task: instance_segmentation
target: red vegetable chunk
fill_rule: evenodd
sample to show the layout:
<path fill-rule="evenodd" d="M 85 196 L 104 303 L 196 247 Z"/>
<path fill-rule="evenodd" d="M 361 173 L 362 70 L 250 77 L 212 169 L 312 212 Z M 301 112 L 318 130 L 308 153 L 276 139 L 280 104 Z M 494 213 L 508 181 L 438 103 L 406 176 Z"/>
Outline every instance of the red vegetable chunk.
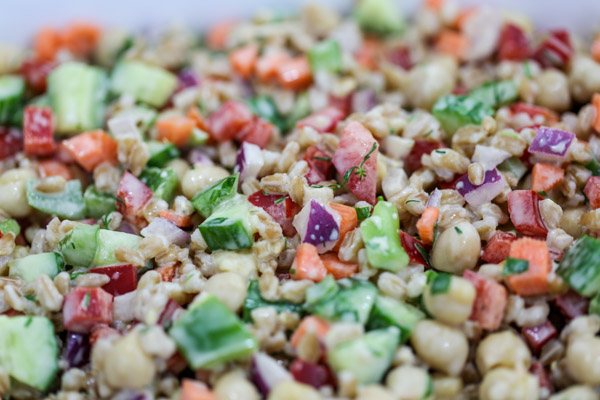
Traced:
<path fill-rule="evenodd" d="M 497 231 L 487 243 L 484 250 L 482 257 L 483 260 L 489 263 L 499 263 L 503 261 L 508 257 L 510 250 L 510 246 L 513 241 L 516 240 L 516 235 L 513 233 L 505 232 L 501 231 Z"/>
<path fill-rule="evenodd" d="M 52 110 L 48 107 L 29 106 L 25 108 L 23 124 L 24 130 L 24 145 L 25 151 L 28 155 L 37 156 L 49 155 L 53 153 L 55 148 L 54 136 L 53 117 Z"/>
<path fill-rule="evenodd" d="M 469 319 L 478 322 L 483 329 L 494 330 L 500 326 L 503 318 L 508 296 L 507 291 L 504 286 L 489 278 L 480 275 L 470 270 L 466 270 L 463 274 L 463 278 L 467 279 L 475 286 L 476 292 L 476 297 L 471 315 Z"/>
<path fill-rule="evenodd" d="M 23 147 L 23 141 L 21 133 L 18 129 L 0 126 L 0 160 L 3 160 L 7 158 L 11 157 L 20 151 Z"/>
<path fill-rule="evenodd" d="M 407 171 L 410 172 L 416 171 L 422 167 L 421 159 L 422 155 L 430 153 L 435 150 L 443 147 L 443 143 L 436 141 L 416 140 L 410 152 L 404 161 L 404 164 Z"/>
<path fill-rule="evenodd" d="M 157 324 L 163 326 L 163 327 L 167 326 L 172 322 L 176 312 L 183 309 L 175 300 L 169 299 L 166 304 L 158 319 Z"/>
<path fill-rule="evenodd" d="M 587 314 L 589 306 L 589 300 L 582 296 L 578 293 L 572 290 L 558 296 L 554 299 L 554 303 L 559 310 L 566 318 L 571 319 Z"/>
<path fill-rule="evenodd" d="M 508 208 L 511 220 L 516 230 L 524 235 L 530 236 L 545 237 L 548 231 L 542 220 L 539 208 L 539 201 L 543 200 L 539 194 L 531 190 L 516 190 L 509 193 L 508 198 Z"/>
<path fill-rule="evenodd" d="M 386 55 L 388 60 L 392 63 L 406 70 L 410 70 L 412 68 L 413 64 L 410 47 L 406 46 L 396 46 L 388 51 Z"/>
<path fill-rule="evenodd" d="M 546 68 L 551 67 L 562 68 L 566 66 L 572 57 L 573 51 L 569 33 L 565 30 L 555 30 L 550 32 L 550 37 L 540 44 L 534 53 L 533 58 Z"/>
<path fill-rule="evenodd" d="M 290 367 L 290 372 L 296 381 L 318 388 L 327 385 L 333 386 L 334 380 L 331 372 L 327 367 L 297 358 Z"/>
<path fill-rule="evenodd" d="M 544 345 L 553 338 L 557 336 L 558 332 L 552 323 L 548 319 L 541 324 L 536 326 L 530 327 L 524 327 L 520 330 L 527 343 L 533 352 L 537 354 Z"/>
<path fill-rule="evenodd" d="M 503 27 L 499 40 L 498 49 L 498 56 L 500 60 L 507 60 L 518 61 L 526 59 L 530 52 L 529 45 L 529 41 L 524 31 L 516 25 L 508 23 Z"/>
<path fill-rule="evenodd" d="M 117 210 L 120 212 L 132 223 L 139 222 L 139 214 L 147 203 L 153 196 L 152 190 L 136 177 L 128 171 L 126 171 L 123 176 L 118 187 L 117 206 Z"/>
<path fill-rule="evenodd" d="M 104 324 L 96 325 L 92 328 L 89 338 L 90 346 L 94 346 L 94 345 L 98 340 L 114 335 L 120 335 L 119 331 Z"/>
<path fill-rule="evenodd" d="M 306 151 L 304 158 L 308 165 L 308 171 L 305 175 L 309 185 L 317 184 L 327 179 L 331 178 L 331 174 L 333 166 L 330 155 L 320 149 L 315 145 L 311 145 Z"/>
<path fill-rule="evenodd" d="M 43 92 L 46 90 L 47 82 L 47 77 L 52 70 L 58 65 L 56 62 L 36 59 L 27 59 L 21 64 L 20 73 L 24 76 L 28 88 L 32 89 L 35 92 Z"/>
<path fill-rule="evenodd" d="M 532 118 L 538 115 L 543 116 L 547 122 L 555 122 L 559 120 L 559 116 L 554 112 L 544 107 L 537 106 L 530 104 L 518 102 L 510 106 L 510 111 L 514 114 L 523 113 L 527 114 Z M 530 127 L 538 127 L 536 124 Z"/>
<path fill-rule="evenodd" d="M 243 128 L 248 124 L 252 123 L 254 117 L 251 111 L 247 105 L 237 101 L 230 100 L 226 102 L 216 111 L 209 117 L 208 124 L 211 137 L 217 141 L 222 142 L 228 141 L 234 139 Z"/>
<path fill-rule="evenodd" d="M 586 183 L 584 188 L 584 192 L 587 197 L 589 201 L 590 206 L 594 209 L 600 208 L 600 176 L 591 176 Z"/>
<path fill-rule="evenodd" d="M 252 121 L 241 130 L 237 136 L 237 139 L 242 142 L 247 142 L 255 144 L 261 148 L 265 148 L 273 134 L 275 130 L 274 125 L 256 116 Z"/>
<path fill-rule="evenodd" d="M 322 110 L 318 111 L 299 121 L 296 124 L 298 128 L 302 128 L 308 126 L 316 130 L 317 132 L 322 133 L 333 132 L 336 126 L 344 117 L 344 112 L 337 107 L 330 106 Z"/>
<path fill-rule="evenodd" d="M 68 330 L 80 333 L 89 333 L 95 325 L 102 324 L 109 324 L 112 319 L 112 306 L 113 296 L 100 288 L 91 288 L 77 287 L 65 296 L 63 307 L 63 326 Z"/>
<path fill-rule="evenodd" d="M 301 210 L 300 206 L 294 202 L 287 196 L 280 194 L 266 194 L 262 191 L 258 191 L 248 197 L 248 199 L 252 204 L 265 210 L 275 221 L 279 223 L 282 228 L 283 234 L 287 237 L 292 237 L 296 234 L 296 230 L 292 224 L 294 216 Z M 284 196 L 286 200 L 281 200 Z"/>
<path fill-rule="evenodd" d="M 106 275 L 110 278 L 110 281 L 101 288 L 115 297 L 135 290 L 137 285 L 137 281 L 136 268 L 130 264 L 123 265 L 117 265 L 90 269 L 88 272 Z"/>
<path fill-rule="evenodd" d="M 539 387 L 547 389 L 550 394 L 554 393 L 555 389 L 546 370 L 543 365 L 540 361 L 535 361 L 537 362 L 533 362 L 529 370 L 532 374 L 538 377 L 538 381 Z"/>
<path fill-rule="evenodd" d="M 400 232 L 400 238 L 402 246 L 406 252 L 409 256 L 411 262 L 421 264 L 427 266 L 426 261 L 421 253 L 417 247 L 418 244 L 424 251 L 426 247 L 423 242 L 404 232 Z"/>

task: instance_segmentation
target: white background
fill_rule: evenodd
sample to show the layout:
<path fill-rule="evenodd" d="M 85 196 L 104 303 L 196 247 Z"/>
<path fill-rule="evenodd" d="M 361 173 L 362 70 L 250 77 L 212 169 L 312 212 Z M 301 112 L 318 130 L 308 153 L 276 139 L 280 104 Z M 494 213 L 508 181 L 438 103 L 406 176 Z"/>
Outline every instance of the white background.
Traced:
<path fill-rule="evenodd" d="M 274 8 L 286 11 L 292 11 L 308 0 L 117 0 L 0 0 L 0 42 L 25 43 L 36 29 L 45 24 L 53 24 L 58 26 L 75 19 L 87 19 L 108 26 L 118 26 L 131 29 L 162 26 L 174 21 L 185 22 L 194 28 L 202 29 L 221 19 L 249 16 L 258 9 Z M 600 28 L 600 0 L 457 0 L 464 4 L 489 3 L 520 11 L 531 17 L 539 28 L 567 27 L 581 33 Z M 329 4 L 341 10 L 350 10 L 353 0 L 311 0 Z M 420 0 L 397 0 L 408 15 L 418 4 Z"/>

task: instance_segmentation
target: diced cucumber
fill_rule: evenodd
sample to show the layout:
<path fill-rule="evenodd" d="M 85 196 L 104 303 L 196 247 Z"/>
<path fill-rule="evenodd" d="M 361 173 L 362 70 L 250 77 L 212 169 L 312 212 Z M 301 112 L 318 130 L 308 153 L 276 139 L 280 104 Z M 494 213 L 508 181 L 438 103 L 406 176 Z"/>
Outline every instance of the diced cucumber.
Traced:
<path fill-rule="evenodd" d="M 111 91 L 117 94 L 131 94 L 139 101 L 143 102 L 155 107 L 162 107 L 166 102 L 177 86 L 177 79 L 175 75 L 164 69 L 137 61 L 123 61 L 118 63 L 113 72 L 111 78 Z"/>
<path fill-rule="evenodd" d="M 452 136 L 460 127 L 471 124 L 480 125 L 485 116 L 491 116 L 495 113 L 492 108 L 480 101 L 468 96 L 447 95 L 437 100 L 433 107 L 432 112 L 434 116 L 438 119 L 447 134 Z"/>
<path fill-rule="evenodd" d="M 58 346 L 54 330 L 54 326 L 48 318 L 39 316 L 16 316 L 10 317 L 2 315 L 0 319 L 0 367 L 14 379 L 29 386 L 41 391 L 46 391 L 55 379 L 58 371 Z"/>
<path fill-rule="evenodd" d="M 600 176 L 600 163 L 595 159 L 597 158 L 592 157 L 589 161 L 584 164 L 582 164 L 585 168 L 592 172 L 593 177 L 594 176 Z"/>
<path fill-rule="evenodd" d="M 297 97 L 293 108 L 287 116 L 285 120 L 285 129 L 281 129 L 283 133 L 293 128 L 298 121 L 303 118 L 309 115 L 312 111 L 310 102 L 309 97 L 307 92 L 301 92 Z"/>
<path fill-rule="evenodd" d="M 260 293 L 258 281 L 256 280 L 251 280 L 248 287 L 247 296 L 244 303 L 243 310 L 243 320 L 248 323 L 252 321 L 251 313 L 254 310 L 261 307 L 273 307 L 279 312 L 287 311 L 288 312 L 294 312 L 301 315 L 303 310 L 301 305 L 292 303 L 284 300 L 270 301 L 263 299 Z"/>
<path fill-rule="evenodd" d="M 200 233 L 211 251 L 218 250 L 239 250 L 252 247 L 253 243 L 253 230 L 250 221 L 250 204 L 244 197 L 238 196 L 224 202 L 199 226 Z"/>
<path fill-rule="evenodd" d="M 390 326 L 397 326 L 400 330 L 400 344 L 405 343 L 409 338 L 415 325 L 421 320 L 425 318 L 425 314 L 415 307 L 388 297 L 380 296 L 376 300 L 367 324 L 368 329 L 375 329 L 386 328 Z"/>
<path fill-rule="evenodd" d="M 518 91 L 515 82 L 511 80 L 504 80 L 506 81 L 488 82 L 478 87 L 471 91 L 468 96 L 471 98 L 482 102 L 488 106 L 494 108 L 498 108 L 516 101 L 518 97 Z"/>
<path fill-rule="evenodd" d="M 121 110 L 115 113 L 113 117 L 116 118 L 128 118 L 134 122 L 134 123 L 142 133 L 147 131 L 154 123 L 158 115 L 158 113 L 154 109 L 141 105 L 139 105 L 134 107 Z"/>
<path fill-rule="evenodd" d="M 306 289 L 305 296 L 305 307 L 309 308 L 315 305 L 328 299 L 332 298 L 338 293 L 340 289 L 332 275 L 328 275 L 327 277 L 317 284 L 311 286 Z"/>
<path fill-rule="evenodd" d="M 99 191 L 94 185 L 89 185 L 86 190 L 83 197 L 85 202 L 86 216 L 96 219 L 108 214 L 111 212 L 116 210 L 116 198 L 113 194 Z"/>
<path fill-rule="evenodd" d="M 257 347 L 257 342 L 253 335 L 249 333 L 239 318 L 228 309 L 222 302 L 212 295 L 205 295 L 192 305 L 175 323 L 169 331 L 169 335 L 173 338 L 178 348 L 193 369 L 215 369 L 230 361 L 248 358 Z"/>
<path fill-rule="evenodd" d="M 397 6 L 398 3 L 394 0 L 360 0 L 355 9 L 355 17 L 363 30 L 379 35 L 384 35 L 401 33 L 405 27 L 405 21 L 400 10 Z"/>
<path fill-rule="evenodd" d="M 52 193 L 47 193 L 37 190 L 38 180 L 30 179 L 27 184 L 27 199 L 30 206 L 38 210 L 46 213 L 50 215 L 55 215 L 63 219 L 77 220 L 85 217 L 85 204 L 81 189 L 81 182 L 77 179 L 67 181 L 62 192 Z"/>
<path fill-rule="evenodd" d="M 370 216 L 371 211 L 373 207 L 369 205 L 369 206 L 358 207 L 354 207 L 356 211 L 359 222 L 360 221 L 364 220 Z"/>
<path fill-rule="evenodd" d="M 512 174 L 519 181 L 528 171 L 528 169 L 519 158 L 514 156 L 504 161 L 498 165 L 498 170 L 508 173 Z"/>
<path fill-rule="evenodd" d="M 140 240 L 140 236 L 135 235 L 122 232 L 100 229 L 97 234 L 97 245 L 96 252 L 92 261 L 92 266 L 101 266 L 117 264 L 119 262 L 115 256 L 115 250 L 119 247 L 135 248 Z"/>
<path fill-rule="evenodd" d="M 280 114 L 273 100 L 270 96 L 262 95 L 251 98 L 248 100 L 248 104 L 253 113 L 266 120 L 270 122 L 279 128 L 281 132 L 285 131 L 287 126 L 284 118 Z"/>
<path fill-rule="evenodd" d="M 588 297 L 592 296 L 600 291 L 600 241 L 587 235 L 583 235 L 566 251 L 559 264 L 557 272 L 567 283 L 569 286 L 582 295 Z"/>
<path fill-rule="evenodd" d="M 4 75 L 0 77 L 0 125 L 8 124 L 14 121 L 14 114 L 18 113 L 21 108 L 21 104 L 24 96 L 25 84 L 23 77 L 16 75 Z"/>
<path fill-rule="evenodd" d="M 394 356 L 395 351 L 398 345 L 400 333 L 397 327 L 388 327 L 390 328 L 371 331 L 358 338 L 343 342 L 337 345 L 328 353 L 327 357 L 329 364 L 336 373 L 343 371 L 349 371 L 355 376 L 359 384 L 367 384 L 378 383 L 390 366 Z"/>
<path fill-rule="evenodd" d="M 48 94 L 44 94 L 36 97 L 32 99 L 28 102 L 28 105 L 31 105 L 43 107 L 51 107 L 50 99 Z"/>
<path fill-rule="evenodd" d="M 0 221 L 0 233 L 5 234 L 9 233 L 7 232 L 12 232 L 16 236 L 20 235 L 21 229 L 21 228 L 19 224 L 16 220 L 12 219 L 7 219 Z"/>
<path fill-rule="evenodd" d="M 590 314 L 594 314 L 600 316 L 600 293 L 599 293 L 594 296 L 590 302 L 588 312 Z"/>
<path fill-rule="evenodd" d="M 152 167 L 156 167 L 161 168 L 165 165 L 170 161 L 179 157 L 180 157 L 180 153 L 176 146 L 172 143 L 166 143 L 155 141 L 151 141 L 147 143 L 147 145 L 150 153 L 150 157 L 147 163 L 147 166 Z"/>
<path fill-rule="evenodd" d="M 237 192 L 239 177 L 239 173 L 235 174 L 220 180 L 199 192 L 194 196 L 191 202 L 194 207 L 203 217 L 208 218 L 219 205 L 225 201 L 234 197 Z"/>
<path fill-rule="evenodd" d="M 73 134 L 85 131 L 101 128 L 103 124 L 104 114 L 104 104 L 107 86 L 106 75 L 102 69 L 77 62 L 67 62 L 54 69 L 48 77 L 48 94 L 55 118 L 55 129 L 58 134 Z"/>
<path fill-rule="evenodd" d="M 21 278 L 24 282 L 32 282 L 42 275 L 47 275 L 52 279 L 59 273 L 64 270 L 64 262 L 62 254 L 55 252 L 34 254 L 21 258 L 14 259 L 9 262 L 9 276 Z"/>
<path fill-rule="evenodd" d="M 94 258 L 97 248 L 97 235 L 100 228 L 98 225 L 79 225 L 72 229 L 58 244 L 58 250 L 62 254 L 67 265 L 70 265 L 76 267 L 88 267 Z"/>
<path fill-rule="evenodd" d="M 153 191 L 155 197 L 157 197 L 169 202 L 171 201 L 178 184 L 178 177 L 176 173 L 173 169 L 167 168 L 163 169 L 154 167 L 147 167 L 142 172 L 139 178 L 145 184 Z"/>
<path fill-rule="evenodd" d="M 198 128 L 194 128 L 192 131 L 192 134 L 188 142 L 188 145 L 193 147 L 198 146 L 204 145 L 207 141 L 209 138 L 209 134 L 206 132 Z"/>
<path fill-rule="evenodd" d="M 321 41 L 311 48 L 307 53 L 313 74 L 318 71 L 326 71 L 332 73 L 336 73 L 342 71 L 342 50 L 337 40 L 329 39 L 330 40 Z"/>

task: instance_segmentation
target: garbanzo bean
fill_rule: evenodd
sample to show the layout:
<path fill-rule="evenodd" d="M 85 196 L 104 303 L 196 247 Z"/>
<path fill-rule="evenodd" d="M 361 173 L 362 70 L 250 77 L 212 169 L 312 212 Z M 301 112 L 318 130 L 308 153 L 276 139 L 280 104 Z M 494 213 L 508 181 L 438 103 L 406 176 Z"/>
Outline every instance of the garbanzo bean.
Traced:
<path fill-rule="evenodd" d="M 241 371 L 231 371 L 220 378 L 216 383 L 214 390 L 215 394 L 218 396 L 219 400 L 238 400 L 242 399 L 247 400 L 258 400 L 260 397 L 254 385 L 246 379 Z"/>
<path fill-rule="evenodd" d="M 484 377 L 479 389 L 479 398 L 482 400 L 537 400 L 539 389 L 537 377 L 523 370 L 516 370 L 505 368 L 496 368 L 487 373 Z"/>
<path fill-rule="evenodd" d="M 529 367 L 531 360 L 531 355 L 529 349 L 519 336 L 509 330 L 497 333 L 493 333 L 480 342 L 476 352 L 476 364 L 480 372 L 483 374 L 493 368 L 500 367 L 504 367 L 513 368 L 518 366 Z"/>
<path fill-rule="evenodd" d="M 311 386 L 303 384 L 291 380 L 289 381 L 285 381 L 280 383 L 273 388 L 269 394 L 268 400 L 322 400 L 322 395 Z"/>
<path fill-rule="evenodd" d="M 12 217 L 17 218 L 25 217 L 32 211 L 27 200 L 26 189 L 28 179 L 35 179 L 36 175 L 32 170 L 23 168 L 18 169 L 12 169 L 5 172 L 0 176 L 0 208 L 6 212 Z"/>
<path fill-rule="evenodd" d="M 404 400 L 419 400 L 425 397 L 430 384 L 430 377 L 424 369 L 409 365 L 394 368 L 388 375 L 386 380 L 386 384 L 395 396 Z"/>
<path fill-rule="evenodd" d="M 450 276 L 450 284 L 447 291 L 443 293 L 432 293 L 432 284 L 430 283 L 425 290 L 423 299 L 425 306 L 430 313 L 438 320 L 451 325 L 458 325 L 466 321 L 471 313 L 476 294 L 473 284 L 467 280 L 459 277 Z"/>
<path fill-rule="evenodd" d="M 467 221 L 463 221 L 443 231 L 437 239 L 433 247 L 431 260 L 434 267 L 439 270 L 446 272 L 457 274 L 461 274 L 464 270 L 474 268 L 478 261 L 481 249 L 480 237 L 475 227 Z"/>
<path fill-rule="evenodd" d="M 182 182 L 182 190 L 184 194 L 188 199 L 192 199 L 195 194 L 216 182 L 230 175 L 228 171 L 221 167 L 215 166 L 199 166 L 201 165 L 187 171 L 184 176 Z"/>
<path fill-rule="evenodd" d="M 569 342 L 566 353 L 567 367 L 570 376 L 577 381 L 585 384 L 596 385 L 600 385 L 600 338 L 593 336 L 578 336 Z"/>
<path fill-rule="evenodd" d="M 204 287 L 204 291 L 211 293 L 218 297 L 230 310 L 236 313 L 240 310 L 246 297 L 247 289 L 247 282 L 240 274 L 233 272 L 222 272 L 224 273 L 219 273 L 209 278 Z"/>
<path fill-rule="evenodd" d="M 468 343 L 466 337 L 462 331 L 442 324 L 432 320 L 422 320 L 416 325 L 411 337 L 411 342 L 418 356 L 433 368 L 454 376 L 459 374 L 462 370 L 466 361 L 468 353 Z"/>
<path fill-rule="evenodd" d="M 555 394 L 548 399 L 550 400 L 599 400 L 600 397 L 591 387 L 583 385 L 577 385 L 561 391 Z"/>
<path fill-rule="evenodd" d="M 538 86 L 538 90 L 535 96 L 535 103 L 557 111 L 565 111 L 570 107 L 571 101 L 567 77 L 561 71 L 550 69 L 548 69 L 541 72 L 535 79 Z"/>

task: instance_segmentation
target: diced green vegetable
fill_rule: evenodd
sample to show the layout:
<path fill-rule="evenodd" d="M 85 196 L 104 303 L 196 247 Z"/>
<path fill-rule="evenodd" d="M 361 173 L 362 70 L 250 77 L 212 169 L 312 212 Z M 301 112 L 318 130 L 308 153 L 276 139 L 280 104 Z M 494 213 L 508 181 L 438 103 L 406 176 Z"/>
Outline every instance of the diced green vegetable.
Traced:
<path fill-rule="evenodd" d="M 465 96 L 447 95 L 437 100 L 433 107 L 432 113 L 439 121 L 447 134 L 452 135 L 463 126 L 471 124 L 480 125 L 485 116 L 493 116 L 494 110 L 484 103 L 469 96 Z"/>
<path fill-rule="evenodd" d="M 567 283 L 568 285 L 583 296 L 589 297 L 599 292 L 600 288 L 600 241 L 587 235 L 583 235 L 566 251 L 559 264 L 557 272 Z"/>
<path fill-rule="evenodd" d="M 505 260 L 505 264 L 502 273 L 505 276 L 509 275 L 518 274 L 525 272 L 529 269 L 529 261 L 521 259 L 511 258 L 510 257 Z"/>
<path fill-rule="evenodd" d="M 111 193 L 99 191 L 94 185 L 89 185 L 84 193 L 83 197 L 85 205 L 85 212 L 86 216 L 96 219 L 108 214 L 111 212 L 116 210 L 116 197 Z"/>
<path fill-rule="evenodd" d="M 590 314 L 594 314 L 600 316 L 600 293 L 599 293 L 594 296 L 590 302 L 588 312 Z"/>
<path fill-rule="evenodd" d="M 25 89 L 25 82 L 23 77 L 16 75 L 4 75 L 0 77 L 0 126 L 14 122 L 15 114 L 17 114 L 21 108 L 21 104 L 23 100 Z"/>
<path fill-rule="evenodd" d="M 76 179 L 67 181 L 62 192 L 52 193 L 47 193 L 37 190 L 38 180 L 30 179 L 27 184 L 27 199 L 30 206 L 38 210 L 46 213 L 50 215 L 55 215 L 63 219 L 77 220 L 85 217 L 85 204 L 81 189 L 81 182 Z"/>
<path fill-rule="evenodd" d="M 177 86 L 177 79 L 175 75 L 164 69 L 137 61 L 120 61 L 113 71 L 111 78 L 111 91 L 117 94 L 127 93 L 133 95 L 137 100 L 148 104 L 155 107 L 160 107 L 164 105 Z"/>
<path fill-rule="evenodd" d="M 518 99 L 518 90 L 514 81 L 510 80 L 504 80 L 506 81 L 488 82 L 476 88 L 469 93 L 468 97 L 482 102 L 492 108 L 498 108 L 504 105 L 510 104 Z"/>
<path fill-rule="evenodd" d="M 97 248 L 97 235 L 100 228 L 98 225 L 78 225 L 69 232 L 58 244 L 58 250 L 62 254 L 67 265 L 70 265 L 76 267 L 88 267 L 94 259 Z"/>
<path fill-rule="evenodd" d="M 181 352 L 193 369 L 214 369 L 231 361 L 248 358 L 257 347 L 257 341 L 246 329 L 238 317 L 234 314 L 213 295 L 207 295 L 194 303 L 172 327 L 168 332 Z"/>
<path fill-rule="evenodd" d="M 147 145 L 150 153 L 150 157 L 147 163 L 147 167 L 155 167 L 162 168 L 169 162 L 176 158 L 180 157 L 180 153 L 177 147 L 172 143 L 166 143 L 155 141 L 151 141 L 147 143 Z"/>
<path fill-rule="evenodd" d="M 200 233 L 211 251 L 218 250 L 239 250 L 252 247 L 254 242 L 252 236 L 254 232 L 250 222 L 250 204 L 245 198 L 241 197 L 235 197 L 224 202 L 199 226 Z"/>
<path fill-rule="evenodd" d="M 285 123 L 285 129 L 282 130 L 282 132 L 286 132 L 294 127 L 297 121 L 307 116 L 311 113 L 311 107 L 309 98 L 307 92 L 301 92 L 297 97 L 293 108 L 286 118 Z"/>
<path fill-rule="evenodd" d="M 55 120 L 55 131 L 60 134 L 73 134 L 101 128 L 104 120 L 104 103 L 106 95 L 106 74 L 102 69 L 77 62 L 67 62 L 54 69 L 48 77 L 48 93 Z"/>
<path fill-rule="evenodd" d="M 20 235 L 21 229 L 21 228 L 19 224 L 16 220 L 12 219 L 7 219 L 0 221 L 0 233 L 5 234 L 9 233 L 7 232 L 12 232 L 16 236 Z"/>
<path fill-rule="evenodd" d="M 513 156 L 497 166 L 500 171 L 512 174 L 519 181 L 528 171 L 527 167 L 525 166 L 519 158 Z"/>
<path fill-rule="evenodd" d="M 198 146 L 204 145 L 206 143 L 210 136 L 208 133 L 198 128 L 195 128 L 192 130 L 192 134 L 188 142 L 188 145 L 193 147 Z"/>
<path fill-rule="evenodd" d="M 225 201 L 234 197 L 237 192 L 239 179 L 239 173 L 235 174 L 220 180 L 199 192 L 193 197 L 191 202 L 194 207 L 203 217 L 208 218 L 219 205 Z"/>
<path fill-rule="evenodd" d="M 47 317 L 35 316 L 14 316 L 10 317 L 2 315 L 0 319 L 0 367 L 12 378 L 31 387 L 41 391 L 46 391 L 54 381 L 59 370 L 58 361 L 58 345 L 52 322 Z"/>
<path fill-rule="evenodd" d="M 451 285 L 452 275 L 445 273 L 438 273 L 433 275 L 429 282 L 427 283 L 431 285 L 431 294 L 435 295 L 440 294 L 447 293 Z"/>
<path fill-rule="evenodd" d="M 286 123 L 285 119 L 281 116 L 273 100 L 270 96 L 263 95 L 252 98 L 248 100 L 248 104 L 253 113 L 277 126 L 283 133 L 286 129 Z"/>
<path fill-rule="evenodd" d="M 176 188 L 178 184 L 178 177 L 175 171 L 169 167 L 164 169 L 153 167 L 147 167 L 142 172 L 139 178 L 145 184 L 153 191 L 155 197 L 160 198 L 168 202 L 172 200 Z"/>
<path fill-rule="evenodd" d="M 589 161 L 582 165 L 584 166 L 584 167 L 590 171 L 591 171 L 593 176 L 600 176 L 600 163 L 595 159 L 597 158 L 592 157 Z"/>
<path fill-rule="evenodd" d="M 140 236 L 122 232 L 100 229 L 97 234 L 97 246 L 93 261 L 92 262 L 92 266 L 102 266 L 111 265 L 119 263 L 115 255 L 115 250 L 119 247 L 135 248 L 141 239 Z"/>
<path fill-rule="evenodd" d="M 9 276 L 22 278 L 21 279 L 26 282 L 32 282 L 42 275 L 47 275 L 52 279 L 59 273 L 64 270 L 64 261 L 62 255 L 56 252 L 51 252 L 47 253 L 33 254 L 22 258 L 18 258 L 9 262 Z"/>
<path fill-rule="evenodd" d="M 340 289 L 332 275 L 328 275 L 327 277 L 317 284 L 313 285 L 306 289 L 305 296 L 305 307 L 310 308 L 314 306 L 319 303 L 324 302 L 334 296 L 338 293 Z"/>
<path fill-rule="evenodd" d="M 370 214 L 373 207 L 371 206 L 366 206 L 362 207 L 354 207 L 356 211 L 359 222 L 369 217 Z"/>
<path fill-rule="evenodd" d="M 319 42 L 309 50 L 307 54 L 311 67 L 312 72 L 323 71 L 334 73 L 340 72 L 342 68 L 342 50 L 337 40 L 331 39 Z"/>
<path fill-rule="evenodd" d="M 274 301 L 268 301 L 262 298 L 260 293 L 258 281 L 256 280 L 251 280 L 249 285 L 246 299 L 243 308 L 243 318 L 244 322 L 252 322 L 251 312 L 254 310 L 261 307 L 273 307 L 279 312 L 287 311 L 288 312 L 294 312 L 300 315 L 302 314 L 302 305 L 292 303 L 284 300 Z"/>
<path fill-rule="evenodd" d="M 138 105 L 133 107 L 120 110 L 114 114 L 113 118 L 127 118 L 133 121 L 133 122 L 138 128 L 142 133 L 147 131 L 154 123 L 158 115 L 157 111 L 149 107 L 141 105 Z"/>
<path fill-rule="evenodd" d="M 391 326 L 395 326 L 400 329 L 400 344 L 405 343 L 409 338 L 416 324 L 421 320 L 425 318 L 425 314 L 414 306 L 396 300 L 388 297 L 379 296 L 376 301 L 371 313 L 366 327 L 370 330 L 384 328 Z"/>
<path fill-rule="evenodd" d="M 393 360 L 394 354 L 399 342 L 400 333 L 397 327 L 389 327 L 389 328 L 370 331 L 360 337 L 347 341 L 342 342 L 329 351 L 327 357 L 329 364 L 336 373 L 343 371 L 350 371 L 357 380 L 359 384 L 365 385 L 380 382 L 383 376 L 390 366 Z"/>
<path fill-rule="evenodd" d="M 405 27 L 405 21 L 398 6 L 398 2 L 391 0 L 360 0 L 355 9 L 355 17 L 363 30 L 379 35 L 397 34 L 402 32 Z"/>
<path fill-rule="evenodd" d="M 368 262 L 372 267 L 396 272 L 408 264 L 409 258 L 401 244 L 398 233 L 399 229 L 399 221 L 398 212 L 395 206 L 388 202 L 379 200 L 373 210 L 372 215 L 360 224 L 361 235 L 365 244 Z"/>

